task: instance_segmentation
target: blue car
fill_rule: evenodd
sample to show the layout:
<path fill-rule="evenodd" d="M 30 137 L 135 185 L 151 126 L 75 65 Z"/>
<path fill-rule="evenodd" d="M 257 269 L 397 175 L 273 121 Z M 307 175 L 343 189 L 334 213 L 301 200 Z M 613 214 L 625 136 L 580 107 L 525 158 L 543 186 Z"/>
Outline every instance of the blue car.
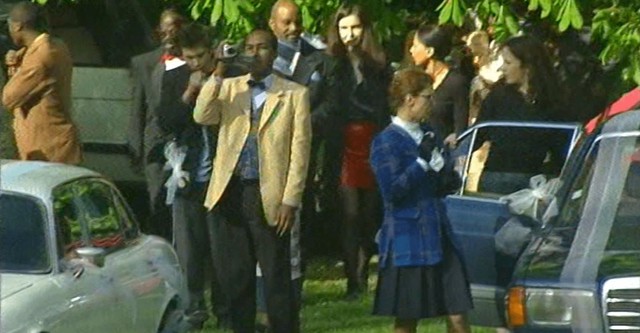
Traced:
<path fill-rule="evenodd" d="M 589 135 L 583 135 L 578 125 L 551 123 L 485 123 L 477 125 L 461 135 L 455 155 L 464 180 L 463 188 L 457 193 L 446 198 L 448 213 L 463 254 L 472 289 L 475 309 L 469 316 L 473 324 L 483 326 L 508 327 L 517 332 L 640 332 L 640 109 L 618 115 Z M 495 193 L 478 184 L 482 180 L 484 156 L 491 148 L 489 143 L 493 132 L 511 133 L 528 130 L 531 140 L 552 136 L 554 144 L 545 158 L 545 164 L 555 155 L 556 165 L 541 169 L 548 180 L 559 177 L 553 194 L 547 202 L 540 200 L 538 208 L 525 215 L 536 217 L 536 221 L 513 213 L 504 197 L 507 193 Z M 529 224 L 530 236 L 515 256 L 496 249 L 496 236 L 504 225 L 512 221 L 516 219 L 534 221 L 533 225 Z M 507 158 L 522 158 L 521 154 L 515 153 Z"/>

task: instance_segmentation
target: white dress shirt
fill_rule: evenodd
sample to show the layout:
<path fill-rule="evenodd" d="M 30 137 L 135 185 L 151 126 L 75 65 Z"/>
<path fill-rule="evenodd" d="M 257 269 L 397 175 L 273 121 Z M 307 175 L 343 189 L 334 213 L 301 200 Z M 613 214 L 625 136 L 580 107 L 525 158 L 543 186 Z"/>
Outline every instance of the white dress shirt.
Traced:
<path fill-rule="evenodd" d="M 407 121 L 400 118 L 396 116 L 392 116 L 392 123 L 404 130 L 414 141 L 419 146 L 425 134 L 424 133 L 421 128 L 419 123 Z M 444 165 L 444 159 L 439 149 L 440 148 L 435 148 L 432 153 L 431 160 L 428 162 L 419 156 L 416 160 L 425 171 L 431 169 L 437 172 L 441 170 Z"/>

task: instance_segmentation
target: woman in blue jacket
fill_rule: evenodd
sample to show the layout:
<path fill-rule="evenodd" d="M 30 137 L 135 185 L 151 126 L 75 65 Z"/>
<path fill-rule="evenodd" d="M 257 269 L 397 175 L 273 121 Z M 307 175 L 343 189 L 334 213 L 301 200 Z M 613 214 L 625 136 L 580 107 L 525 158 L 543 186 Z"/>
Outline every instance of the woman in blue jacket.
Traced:
<path fill-rule="evenodd" d="M 430 128 L 420 124 L 430 115 L 433 92 L 432 81 L 424 72 L 413 69 L 398 72 L 394 77 L 389 90 L 389 98 L 395 114 L 390 125 L 375 138 L 372 145 L 371 164 L 384 201 L 384 220 L 379 233 L 379 274 L 373 314 L 396 317 L 394 332 L 415 332 L 419 319 L 442 316 L 448 316 L 447 325 L 450 332 L 471 332 L 464 315 L 472 306 L 469 286 L 461 259 L 453 242 L 451 230 L 442 198 L 446 193 L 444 180 L 454 172 L 441 146 L 441 142 Z"/>

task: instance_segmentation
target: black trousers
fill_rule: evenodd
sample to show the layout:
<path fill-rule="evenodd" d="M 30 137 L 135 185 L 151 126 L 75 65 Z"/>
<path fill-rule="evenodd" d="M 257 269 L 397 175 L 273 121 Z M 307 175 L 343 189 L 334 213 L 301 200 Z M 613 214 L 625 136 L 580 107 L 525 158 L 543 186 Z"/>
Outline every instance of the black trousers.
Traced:
<path fill-rule="evenodd" d="M 211 301 L 214 313 L 219 319 L 224 319 L 229 313 L 227 302 L 216 273 L 220 266 L 218 253 L 214 251 L 215 233 L 216 224 L 219 223 L 220 215 L 213 213 L 208 214 L 206 209 L 203 205 L 207 187 L 207 183 L 193 183 L 187 193 L 176 193 L 173 205 L 173 238 L 176 251 L 186 277 L 190 296 L 190 311 L 207 311 L 204 302 L 204 293 L 207 275 L 205 270 L 212 269 L 209 277 L 211 281 Z"/>
<path fill-rule="evenodd" d="M 145 175 L 147 183 L 147 189 L 149 197 L 149 216 L 142 220 L 141 230 L 146 233 L 153 234 L 164 238 L 170 242 L 172 241 L 172 215 L 171 208 L 165 203 L 166 195 L 164 184 L 166 180 L 166 171 L 163 170 L 164 162 L 150 162 L 145 165 Z"/>
<path fill-rule="evenodd" d="M 260 264 L 264 280 L 267 313 L 272 333 L 299 333 L 299 319 L 292 293 L 291 282 L 290 249 L 290 238 L 288 234 L 281 237 L 277 235 L 275 228 L 268 225 L 265 219 L 258 181 L 243 181 L 233 176 L 218 206 L 223 217 L 218 224 L 215 244 L 221 259 L 221 267 L 225 269 L 219 271 L 220 280 L 229 301 L 233 329 L 235 333 L 255 333 L 256 297 L 256 263 Z"/>

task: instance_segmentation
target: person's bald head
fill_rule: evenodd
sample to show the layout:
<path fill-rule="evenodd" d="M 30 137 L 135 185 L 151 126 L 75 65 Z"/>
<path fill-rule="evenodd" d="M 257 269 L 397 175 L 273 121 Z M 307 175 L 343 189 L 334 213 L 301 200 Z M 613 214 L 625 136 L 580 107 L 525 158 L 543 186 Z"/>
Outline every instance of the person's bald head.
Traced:
<path fill-rule="evenodd" d="M 292 0 L 279 0 L 273 5 L 269 22 L 269 26 L 278 39 L 290 42 L 296 42 L 300 36 L 302 29 L 302 24 L 298 7 Z"/>
<path fill-rule="evenodd" d="M 9 25 L 9 33 L 14 43 L 19 46 L 24 46 L 25 34 L 33 33 L 37 33 L 44 30 L 43 27 L 43 22 L 38 5 L 28 1 L 24 1 L 18 3 L 13 6 L 10 12 L 8 21 Z"/>

